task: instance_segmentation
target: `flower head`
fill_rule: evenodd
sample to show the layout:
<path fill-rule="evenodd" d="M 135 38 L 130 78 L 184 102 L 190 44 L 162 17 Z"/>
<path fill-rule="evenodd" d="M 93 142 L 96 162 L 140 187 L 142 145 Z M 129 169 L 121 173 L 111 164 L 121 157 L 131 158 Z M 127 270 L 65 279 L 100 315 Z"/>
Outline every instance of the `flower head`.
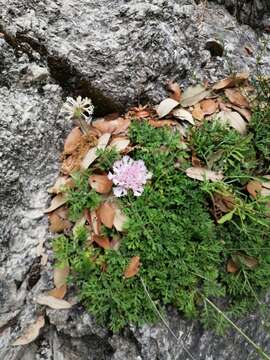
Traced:
<path fill-rule="evenodd" d="M 86 98 L 82 99 L 82 97 L 78 96 L 76 100 L 70 97 L 67 97 L 66 101 L 63 106 L 61 110 L 61 112 L 66 114 L 68 119 L 69 120 L 74 119 L 78 119 L 82 117 L 90 122 L 91 122 L 93 112 L 94 108 L 90 99 L 86 97 Z"/>
<path fill-rule="evenodd" d="M 150 179 L 152 175 L 147 169 L 145 165 L 143 160 L 134 160 L 128 156 L 124 156 L 121 160 L 116 161 L 113 166 L 113 173 L 108 173 L 108 178 L 116 185 L 113 189 L 115 196 L 119 197 L 127 195 L 128 190 L 132 190 L 135 196 L 140 196 L 144 190 L 143 185 L 145 185 L 148 179 Z"/>

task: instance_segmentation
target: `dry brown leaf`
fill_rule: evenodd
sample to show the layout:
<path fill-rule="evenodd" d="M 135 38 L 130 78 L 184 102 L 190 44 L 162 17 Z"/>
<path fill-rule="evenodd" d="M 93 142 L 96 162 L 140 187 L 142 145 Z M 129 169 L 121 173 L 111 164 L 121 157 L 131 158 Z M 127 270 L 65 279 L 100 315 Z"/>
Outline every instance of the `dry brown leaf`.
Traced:
<path fill-rule="evenodd" d="M 249 103 L 246 98 L 245 96 L 244 96 L 238 91 L 234 89 L 226 89 L 225 92 L 226 97 L 228 98 L 231 103 L 237 106 L 242 107 L 249 108 Z"/>
<path fill-rule="evenodd" d="M 62 192 L 63 187 L 66 186 L 71 188 L 75 185 L 73 180 L 74 179 L 63 176 L 61 176 L 57 178 L 54 185 L 46 190 L 50 193 L 54 193 L 57 194 L 61 192 Z"/>
<path fill-rule="evenodd" d="M 179 102 L 175 100 L 170 98 L 166 98 L 156 107 L 156 111 L 159 117 L 160 118 L 161 118 L 167 115 L 178 105 L 179 105 Z"/>
<path fill-rule="evenodd" d="M 235 208 L 235 200 L 233 196 L 234 195 L 229 194 L 225 195 L 226 194 L 215 193 L 214 196 L 213 201 L 214 199 L 214 204 L 215 208 L 220 210 L 221 212 L 225 213 L 229 212 Z"/>
<path fill-rule="evenodd" d="M 195 124 L 195 123 L 193 119 L 192 114 L 188 111 L 184 109 L 175 109 L 172 113 L 174 117 L 175 117 L 180 120 L 186 121 L 193 125 Z"/>
<path fill-rule="evenodd" d="M 117 231 L 122 232 L 124 228 L 124 225 L 127 220 L 127 216 L 124 214 L 122 212 L 119 208 L 116 207 L 115 211 L 115 215 L 113 224 Z"/>
<path fill-rule="evenodd" d="M 263 178 L 267 180 L 263 180 L 262 185 L 262 187 L 269 189 L 270 189 L 270 175 L 263 175 Z"/>
<path fill-rule="evenodd" d="M 49 291 L 48 294 L 50 296 L 54 297 L 58 299 L 63 299 L 67 291 L 67 285 L 65 284 L 64 283 L 61 287 L 55 288 Z"/>
<path fill-rule="evenodd" d="M 133 277 L 138 273 L 140 265 L 140 258 L 139 256 L 136 256 L 132 257 L 127 267 L 124 272 L 124 276 L 125 278 L 129 278 Z"/>
<path fill-rule="evenodd" d="M 224 124 L 228 124 L 229 125 L 239 132 L 241 134 L 245 134 L 247 130 L 247 124 L 239 113 L 233 111 L 227 110 L 229 111 L 220 111 L 216 116 L 216 118 Z"/>
<path fill-rule="evenodd" d="M 261 191 L 261 196 L 270 196 L 270 189 L 263 187 Z"/>
<path fill-rule="evenodd" d="M 121 152 L 125 150 L 129 145 L 130 144 L 130 140 L 128 138 L 124 137 L 117 137 L 112 140 L 109 146 L 110 148 L 114 148 L 117 152 Z"/>
<path fill-rule="evenodd" d="M 92 126 L 97 129 L 102 133 L 108 133 L 116 135 L 127 131 L 129 127 L 130 123 L 130 119 L 125 119 L 121 117 L 117 119 L 108 121 L 103 119 L 97 120 L 92 123 Z"/>
<path fill-rule="evenodd" d="M 85 209 L 85 216 L 88 222 L 91 226 L 94 233 L 94 234 L 98 235 L 100 234 L 101 226 L 101 222 L 99 217 L 97 213 L 98 212 L 94 210 L 90 211 L 87 209 Z"/>
<path fill-rule="evenodd" d="M 212 171 L 205 168 L 197 167 L 191 167 L 187 169 L 186 170 L 186 175 L 191 178 L 194 179 L 202 181 L 206 180 L 210 180 L 214 182 L 219 181 L 221 181 L 223 178 L 223 174 L 219 172 Z"/>
<path fill-rule="evenodd" d="M 206 115 L 211 115 L 216 112 L 218 108 L 218 104 L 215 100 L 211 99 L 208 99 L 201 101 L 200 104 L 201 109 L 205 116 Z"/>
<path fill-rule="evenodd" d="M 194 167 L 203 167 L 200 159 L 194 154 L 193 153 L 191 158 L 192 166 Z"/>
<path fill-rule="evenodd" d="M 68 309 L 72 307 L 72 305 L 68 302 L 64 300 L 55 298 L 55 297 L 43 294 L 42 294 L 37 297 L 36 302 L 41 305 L 45 305 L 53 309 Z"/>
<path fill-rule="evenodd" d="M 15 346 L 19 346 L 28 344 L 32 342 L 39 336 L 40 330 L 45 324 L 45 320 L 44 316 L 39 316 L 36 321 L 27 328 L 24 331 L 23 335 L 21 335 L 18 339 L 14 341 L 12 345 Z"/>
<path fill-rule="evenodd" d="M 258 197 L 256 196 L 261 193 L 262 187 L 261 183 L 257 181 L 253 180 L 248 183 L 246 189 L 247 187 L 247 190 L 252 197 L 254 198 Z"/>
<path fill-rule="evenodd" d="M 170 81 L 169 83 L 168 81 L 168 89 L 170 93 L 170 98 L 171 98 L 176 101 L 179 102 L 181 97 L 181 93 L 182 93 L 180 88 L 178 84 L 175 82 Z"/>
<path fill-rule="evenodd" d="M 60 288 L 62 286 L 66 284 L 68 275 L 69 275 L 69 268 L 67 265 L 66 267 L 60 268 L 54 268 L 54 284 L 56 288 Z"/>
<path fill-rule="evenodd" d="M 204 113 L 201 108 L 200 103 L 197 103 L 194 107 L 193 111 L 192 112 L 193 119 L 194 118 L 198 120 L 201 121 L 204 119 Z"/>
<path fill-rule="evenodd" d="M 109 133 L 105 133 L 99 138 L 97 146 L 94 147 L 90 149 L 84 157 L 81 163 L 81 167 L 82 169 L 86 169 L 98 158 L 97 151 L 99 149 L 105 149 L 108 143 L 111 136 L 111 134 Z"/>
<path fill-rule="evenodd" d="M 67 215 L 68 211 L 67 208 L 63 207 L 61 207 L 48 214 L 48 218 L 50 223 L 49 230 L 51 232 L 58 233 L 63 232 L 63 231 L 72 227 L 72 223 L 67 219 Z"/>
<path fill-rule="evenodd" d="M 52 199 L 50 207 L 45 210 L 44 213 L 48 213 L 53 211 L 55 210 L 66 203 L 67 200 L 65 196 L 61 194 L 58 194 Z"/>
<path fill-rule="evenodd" d="M 237 252 L 231 256 L 233 261 L 238 265 L 242 264 L 246 266 L 250 269 L 253 269 L 257 267 L 258 265 L 258 261 L 255 257 L 249 256 L 241 252 Z"/>
<path fill-rule="evenodd" d="M 108 237 L 98 235 L 94 234 L 93 233 L 92 239 L 94 242 L 102 248 L 105 249 L 110 249 L 111 247 L 110 241 Z"/>
<path fill-rule="evenodd" d="M 234 86 L 235 82 L 234 82 L 233 78 L 225 78 L 227 79 L 223 79 L 219 81 L 215 84 L 214 85 L 212 88 L 214 90 L 219 90 Z"/>
<path fill-rule="evenodd" d="M 232 108 L 238 112 L 240 114 L 249 122 L 250 122 L 251 118 L 251 111 L 247 109 L 238 107 L 239 106 L 231 105 L 231 109 Z"/>
<path fill-rule="evenodd" d="M 182 105 L 180 106 L 187 107 L 192 106 L 196 104 L 210 95 L 210 91 L 206 90 L 204 86 L 200 85 L 196 85 L 188 88 L 183 92 L 180 103 Z"/>
<path fill-rule="evenodd" d="M 234 273 L 238 271 L 239 269 L 239 267 L 234 263 L 235 262 L 231 259 L 230 258 L 227 264 L 227 272 L 232 273 Z"/>
<path fill-rule="evenodd" d="M 113 226 L 115 214 L 115 208 L 112 203 L 106 201 L 102 204 L 101 205 L 98 210 L 98 215 L 102 224 L 109 228 L 112 228 Z"/>
<path fill-rule="evenodd" d="M 152 119 L 148 120 L 149 125 L 153 126 L 151 127 L 160 128 L 166 126 L 173 126 L 177 124 L 175 121 L 171 120 L 155 120 Z"/>
<path fill-rule="evenodd" d="M 66 154 L 70 154 L 74 152 L 79 145 L 82 138 L 82 134 L 79 128 L 80 127 L 77 127 L 73 128 L 67 137 L 65 141 L 64 148 L 64 153 Z"/>
<path fill-rule="evenodd" d="M 88 182 L 92 189 L 93 189 L 97 192 L 102 194 L 106 194 L 110 192 L 112 188 L 113 183 L 112 182 L 108 177 L 107 175 L 91 175 L 89 178 Z"/>

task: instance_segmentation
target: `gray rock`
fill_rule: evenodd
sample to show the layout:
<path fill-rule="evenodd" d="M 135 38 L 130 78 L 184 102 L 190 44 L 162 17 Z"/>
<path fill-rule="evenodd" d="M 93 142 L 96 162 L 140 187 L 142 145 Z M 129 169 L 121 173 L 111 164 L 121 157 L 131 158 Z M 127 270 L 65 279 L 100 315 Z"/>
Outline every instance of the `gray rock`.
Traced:
<path fill-rule="evenodd" d="M 179 1 L 169 0 L 120 0 L 81 1 L 79 6 L 76 0 L 66 0 L 64 4 L 52 0 L 36 1 L 34 9 L 31 1 L 9 0 L 0 0 L 1 11 L 0 20 L 1 27 L 7 38 L 14 46 L 30 53 L 37 51 L 46 59 L 52 73 L 62 84 L 92 98 L 99 112 L 107 112 L 140 102 L 159 102 L 165 95 L 165 85 L 168 80 L 175 80 L 184 85 L 192 78 L 197 81 L 206 78 L 214 81 L 234 71 L 253 71 L 256 67 L 256 57 L 260 49 L 258 37 L 252 29 L 246 26 L 240 26 L 234 18 L 223 8 L 212 3 L 204 2 L 197 6 L 194 0 Z M 269 71 L 269 50 L 262 60 L 264 72 Z M 219 43 L 225 51 L 216 53 L 213 43 Z M 245 46 L 252 48 L 253 54 L 247 52 Z M 210 38 L 213 46 L 208 47 Z"/>
<path fill-rule="evenodd" d="M 0 108 L 1 118 L 0 141 L 0 248 L 1 269 L 0 274 L 0 359 L 7 360 L 182 360 L 189 358 L 181 343 L 177 344 L 173 336 L 162 323 L 138 328 L 131 326 L 119 334 L 112 334 L 100 325 L 78 304 L 69 310 L 56 311 L 37 305 L 34 300 L 37 295 L 52 287 L 52 255 L 46 217 L 42 216 L 49 199 L 46 189 L 58 174 L 58 160 L 63 141 L 70 127 L 58 114 L 65 93 L 76 93 L 92 97 L 99 112 L 104 113 L 143 101 L 158 102 L 166 95 L 165 86 L 166 80 L 175 80 L 184 86 L 206 78 L 213 82 L 235 70 L 253 72 L 257 65 L 256 58 L 260 49 L 259 38 L 249 26 L 242 26 L 223 8 L 213 4 L 197 6 L 193 0 L 155 0 L 83 1 L 67 0 L 63 2 L 52 0 L 38 1 L 0 0 L 0 28 L 11 47 L 0 37 Z M 169 309 L 167 317 L 170 327 L 177 336 L 181 336 L 186 347 L 196 359 L 232 360 L 241 359 L 258 359 L 258 354 L 234 331 L 226 337 L 220 337 L 204 329 L 196 322 L 185 321 L 174 309 Z M 254 313 L 239 321 L 240 326 L 259 344 L 270 352 L 270 337 L 264 326 L 269 326 L 269 319 Z M 37 315 L 46 311 L 46 324 L 37 340 L 33 343 L 23 347 L 12 347 L 12 343 L 35 319 Z M 45 241 L 49 257 L 48 266 L 41 266 L 36 247 Z M 264 73 L 269 73 L 270 46 L 260 56 L 260 64 Z M 248 54 L 244 47 L 249 46 L 254 53 Z"/>

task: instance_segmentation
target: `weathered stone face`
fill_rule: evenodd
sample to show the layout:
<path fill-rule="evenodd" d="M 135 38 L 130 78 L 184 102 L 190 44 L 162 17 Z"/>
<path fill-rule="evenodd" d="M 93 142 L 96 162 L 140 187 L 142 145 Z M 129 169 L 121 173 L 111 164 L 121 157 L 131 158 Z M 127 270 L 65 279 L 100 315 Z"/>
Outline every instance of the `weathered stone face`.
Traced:
<path fill-rule="evenodd" d="M 46 189 L 58 174 L 58 160 L 64 138 L 70 127 L 58 114 L 63 102 L 64 94 L 78 93 L 92 97 L 100 113 L 110 112 L 116 109 L 146 101 L 157 102 L 166 96 L 165 83 L 169 80 L 178 81 L 182 86 L 205 79 L 214 81 L 229 74 L 231 70 L 254 71 L 259 47 L 259 41 L 253 30 L 246 26 L 241 26 L 221 7 L 212 4 L 205 8 L 191 0 L 146 1 L 136 0 L 63 1 L 47 0 L 41 2 L 30 0 L 0 0 L 0 28 L 13 48 L 0 38 L 0 245 L 0 332 L 0 359 L 19 360 L 46 359 L 50 360 L 105 359 L 121 360 L 188 359 L 188 355 L 162 324 L 137 328 L 131 326 L 121 334 L 112 334 L 96 324 L 94 319 L 78 304 L 70 310 L 54 311 L 46 309 L 47 323 L 38 341 L 25 347 L 11 347 L 12 343 L 43 309 L 35 304 L 34 297 L 52 286 L 52 253 L 46 218 L 42 215 L 49 199 Z M 246 345 L 239 335 L 232 333 L 226 338 L 218 337 L 200 327 L 197 322 L 186 322 L 174 309 L 168 311 L 168 322 L 177 336 L 183 336 L 184 343 L 196 359 L 234 360 L 241 358 L 258 358 L 252 349 Z M 262 325 L 262 318 L 257 314 L 252 314 L 239 323 L 254 340 L 270 351 L 270 339 Z M 47 266 L 42 266 L 37 255 L 37 245 L 45 240 L 49 260 Z M 269 49 L 261 57 L 262 71 L 269 73 Z M 247 53 L 245 46 L 250 47 L 254 53 Z"/>

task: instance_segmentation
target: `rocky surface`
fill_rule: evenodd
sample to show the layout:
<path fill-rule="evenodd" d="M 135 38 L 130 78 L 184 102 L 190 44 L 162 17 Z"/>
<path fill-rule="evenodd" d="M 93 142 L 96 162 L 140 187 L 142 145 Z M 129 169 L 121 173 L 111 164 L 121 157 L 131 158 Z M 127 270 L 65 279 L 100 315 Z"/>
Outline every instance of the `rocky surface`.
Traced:
<path fill-rule="evenodd" d="M 92 317 L 77 303 L 71 310 L 55 311 L 36 305 L 35 298 L 39 293 L 51 287 L 52 267 L 52 254 L 46 218 L 42 215 L 49 199 L 45 189 L 52 183 L 58 172 L 58 159 L 63 140 L 70 126 L 58 115 L 65 93 L 79 93 L 92 97 L 100 113 L 149 100 L 156 103 L 166 95 L 164 84 L 169 80 L 175 80 L 184 85 L 204 78 L 214 81 L 233 70 L 254 71 L 260 46 L 258 37 L 248 25 L 240 27 L 236 20 L 223 8 L 213 4 L 207 6 L 197 5 L 192 0 L 172 1 L 99 0 L 94 2 L 69 0 L 64 2 L 49 0 L 42 2 L 30 0 L 0 0 L 0 28 L 9 44 L 0 37 L 0 185 L 0 263 L 0 358 L 4 360 L 161 360 L 184 360 L 190 358 L 180 343 L 176 343 L 174 338 L 162 324 L 137 328 L 131 326 L 120 334 L 111 334 L 108 330 L 97 325 Z M 185 321 L 175 310 L 170 309 L 167 316 L 170 326 L 177 336 L 181 336 L 186 347 L 196 359 L 226 360 L 243 359 L 253 360 L 260 358 L 243 340 L 238 334 L 232 332 L 224 339 L 204 330 L 195 322 Z M 257 342 L 270 353 L 270 337 L 265 327 L 270 320 L 255 313 L 241 320 L 240 325 Z M 12 343 L 39 314 L 45 314 L 46 324 L 36 342 L 26 346 L 12 347 Z M 260 58 L 262 70 L 269 74 L 270 48 L 266 47 Z M 40 255 L 40 245 L 45 241 L 48 264 L 42 265 L 44 259 Z M 252 50 L 247 52 L 246 45 Z"/>

